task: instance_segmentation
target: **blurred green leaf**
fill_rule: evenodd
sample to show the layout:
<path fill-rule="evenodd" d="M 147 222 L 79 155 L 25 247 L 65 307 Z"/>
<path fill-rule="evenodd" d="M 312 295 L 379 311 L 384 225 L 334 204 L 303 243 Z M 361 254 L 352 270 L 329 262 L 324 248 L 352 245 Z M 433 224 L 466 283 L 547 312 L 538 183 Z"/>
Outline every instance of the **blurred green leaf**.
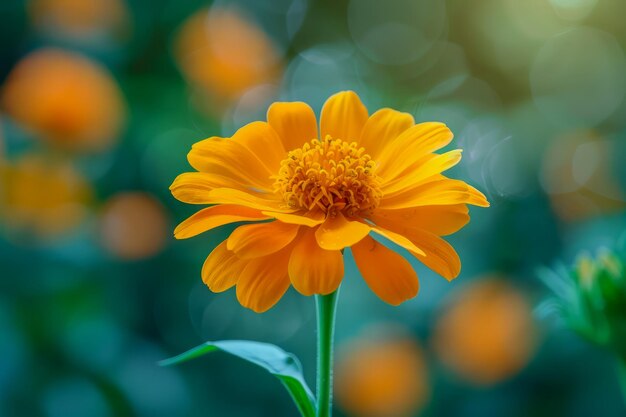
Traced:
<path fill-rule="evenodd" d="M 215 351 L 222 351 L 259 366 L 278 378 L 286 388 L 293 399 L 303 417 L 315 417 L 315 399 L 304 379 L 299 361 L 295 356 L 274 345 L 259 342 L 232 340 L 223 341 L 207 342 L 174 357 L 158 362 L 162 366 L 168 366 L 184 362 Z"/>

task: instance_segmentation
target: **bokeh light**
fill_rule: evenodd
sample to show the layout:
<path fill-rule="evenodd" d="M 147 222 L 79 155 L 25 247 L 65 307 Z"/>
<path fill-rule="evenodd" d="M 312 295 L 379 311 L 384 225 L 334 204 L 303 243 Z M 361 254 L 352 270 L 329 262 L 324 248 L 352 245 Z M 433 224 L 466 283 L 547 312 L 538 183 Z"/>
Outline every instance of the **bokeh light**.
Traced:
<path fill-rule="evenodd" d="M 125 120 L 125 105 L 119 88 L 109 72 L 99 64 L 81 55 L 57 49 L 46 48 L 31 53 L 18 63 L 7 78 L 2 95 L 2 103 L 8 115 L 38 136 L 54 145 L 73 150 L 90 152 L 106 150 L 117 141 Z"/>
<path fill-rule="evenodd" d="M 558 125 L 574 127 L 585 126 L 590 127 L 595 126 L 609 117 L 622 102 L 626 89 L 626 82 L 623 76 L 626 71 L 626 58 L 622 48 L 610 34 L 596 29 L 580 27 L 556 35 L 544 44 L 535 58 L 530 73 L 530 82 L 534 101 L 547 118 Z M 584 55 L 579 53 L 581 49 L 587 51 Z"/>
<path fill-rule="evenodd" d="M 65 37 L 84 42 L 90 41 L 94 42 L 103 39 L 121 40 L 129 36 L 130 15 L 125 0 L 29 0 L 28 5 L 28 11 L 34 28 L 53 37 Z"/>
<path fill-rule="evenodd" d="M 550 0 L 550 2 L 558 16 L 571 21 L 580 21 L 591 15 L 599 0 Z"/>
<path fill-rule="evenodd" d="M 277 80 L 281 65 L 279 52 L 270 39 L 248 18 L 240 14 L 233 8 L 215 8 L 203 9 L 195 13 L 184 22 L 176 38 L 174 49 L 174 56 L 184 75 L 193 85 L 203 89 L 205 102 L 197 103 L 201 106 L 212 106 L 216 110 L 223 109 L 234 100 L 238 98 L 247 90 L 257 85 Z"/>
<path fill-rule="evenodd" d="M 81 223 L 87 215 L 87 207 L 92 196 L 92 191 L 89 183 L 70 162 L 36 154 L 27 154 L 12 162 L 6 162 L 0 165 L 0 217 L 4 229 L 16 239 L 21 240 L 29 236 L 36 238 L 54 237 L 70 231 Z"/>
<path fill-rule="evenodd" d="M 124 192 L 116 195 L 109 199 L 102 210 L 100 221 L 100 233 L 103 246 L 113 255 L 128 260 L 145 258 L 156 254 L 165 247 L 169 224 L 165 210 L 161 203 L 152 196 L 143 192 Z"/>
<path fill-rule="evenodd" d="M 416 61 L 426 54 L 444 34 L 447 25 L 445 3 L 435 0 L 397 0 L 385 3 L 374 0 L 351 0 L 348 9 L 348 23 L 351 34 L 356 44 L 369 58 L 378 63 L 386 65 L 398 65 L 411 63 Z M 428 13 L 423 12 L 428 9 Z"/>
<path fill-rule="evenodd" d="M 541 175 L 542 184 L 549 196 L 555 211 L 562 220 L 571 221 L 594 217 L 603 214 L 619 213 L 626 208 L 626 198 L 620 184 L 613 176 L 613 159 L 615 143 L 603 138 L 594 130 L 574 130 L 562 134 L 546 152 Z"/>
<path fill-rule="evenodd" d="M 363 337 L 350 341 L 339 347 L 339 351 L 336 368 L 336 397 L 339 404 L 349 415 L 357 417 L 406 417 L 417 415 L 430 399 L 429 377 L 424 353 L 418 342 L 406 335 L 392 335 Z"/>
<path fill-rule="evenodd" d="M 504 281 L 494 278 L 476 282 L 459 292 L 439 319 L 433 344 L 439 358 L 445 365 L 465 379 L 475 384 L 486 385 L 497 383 L 514 375 L 526 366 L 535 350 L 536 338 L 536 331 L 529 303 L 523 295 Z"/>

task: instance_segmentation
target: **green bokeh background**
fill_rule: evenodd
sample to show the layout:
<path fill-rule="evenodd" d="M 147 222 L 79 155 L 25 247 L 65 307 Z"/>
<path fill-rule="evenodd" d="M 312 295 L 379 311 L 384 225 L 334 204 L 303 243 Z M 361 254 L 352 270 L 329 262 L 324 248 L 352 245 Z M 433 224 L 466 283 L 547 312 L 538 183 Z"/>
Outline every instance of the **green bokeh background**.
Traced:
<path fill-rule="evenodd" d="M 141 260 L 122 260 L 102 247 L 98 219 L 107 200 L 121 191 L 145 191 L 164 205 L 169 231 L 196 209 L 175 201 L 167 189 L 177 174 L 190 170 L 185 157 L 192 143 L 212 135 L 228 135 L 247 122 L 263 118 L 268 104 L 276 100 L 303 100 L 318 112 L 328 95 L 347 88 L 357 91 L 371 112 L 383 106 L 411 112 L 418 121 L 439 120 L 449 124 L 465 157 L 452 173 L 485 192 L 493 207 L 471 210 L 471 224 L 450 239 L 464 261 L 461 276 L 450 284 L 415 261 L 421 284 L 420 295 L 397 308 L 384 304 L 369 291 L 349 258 L 338 311 L 337 343 L 341 345 L 375 325 L 401 326 L 424 346 L 427 353 L 431 399 L 415 416 L 623 416 L 626 410 L 616 384 L 614 364 L 610 355 L 583 342 L 549 318 L 536 317 L 540 339 L 536 354 L 519 373 L 488 387 L 474 385 L 444 367 L 428 346 L 444 300 L 470 282 L 495 274 L 513 283 L 535 306 L 549 294 L 534 274 L 538 267 L 560 261 L 570 264 L 578 251 L 612 244 L 624 233 L 626 221 L 624 210 L 626 110 L 625 3 L 607 0 L 410 0 L 378 1 L 248 0 L 219 2 L 219 7 L 236 7 L 263 29 L 276 45 L 285 65 L 279 79 L 231 101 L 209 96 L 224 109 L 213 113 L 194 105 L 197 88 L 186 82 L 173 58 L 174 36 L 187 17 L 212 3 L 192 0 L 126 0 L 132 31 L 123 39 L 75 39 L 35 28 L 27 11 L 27 2 L 11 0 L 0 2 L 0 89 L 14 66 L 30 52 L 49 45 L 81 53 L 108 68 L 120 85 L 128 110 L 128 122 L 115 147 L 94 155 L 62 153 L 87 179 L 95 191 L 85 220 L 59 238 L 42 240 L 25 232 L 19 234 L 3 219 L 0 230 L 0 417 L 207 416 L 294 416 L 297 412 L 278 382 L 254 367 L 220 354 L 174 368 L 159 368 L 155 362 L 208 340 L 247 339 L 276 343 L 301 358 L 307 380 L 313 385 L 315 364 L 314 301 L 291 290 L 270 312 L 259 315 L 240 307 L 233 291 L 213 295 L 201 282 L 200 269 L 205 257 L 234 227 L 224 227 L 185 241 L 175 241 L 170 232 L 161 251 Z M 0 108 L 6 160 L 10 161 L 29 151 L 59 154 Z M 337 406 L 337 416 L 348 415 Z"/>

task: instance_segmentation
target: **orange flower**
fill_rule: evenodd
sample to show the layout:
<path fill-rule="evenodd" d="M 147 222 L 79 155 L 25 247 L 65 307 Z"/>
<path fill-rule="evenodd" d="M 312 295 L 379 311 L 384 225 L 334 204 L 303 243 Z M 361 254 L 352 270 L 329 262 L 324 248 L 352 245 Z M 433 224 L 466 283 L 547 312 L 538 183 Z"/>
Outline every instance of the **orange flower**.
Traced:
<path fill-rule="evenodd" d="M 521 370 L 528 362 L 535 348 L 535 329 L 530 305 L 520 293 L 502 280 L 496 279 L 488 279 L 472 283 L 455 301 L 440 319 L 434 337 L 434 347 L 440 358 L 446 365 L 464 378 L 479 385 L 490 385 L 506 379 Z"/>
<path fill-rule="evenodd" d="M 42 49 L 31 54 L 18 63 L 8 77 L 2 96 L 2 102 L 9 115 L 47 141 L 66 148 L 83 151 L 98 151 L 106 149 L 117 139 L 124 121 L 124 105 L 120 90 L 108 71 L 94 62 L 80 55 L 56 49 Z"/>
<path fill-rule="evenodd" d="M 229 9 L 215 7 L 209 10 L 203 9 L 191 16 L 183 25 L 176 38 L 174 55 L 183 73 L 190 82 L 200 87 L 214 99 L 212 104 L 221 107 L 238 98 L 247 90 L 257 85 L 275 81 L 280 71 L 280 56 L 275 46 L 262 30 L 240 15 Z"/>
<path fill-rule="evenodd" d="M 225 291 L 236 284 L 239 303 L 260 313 L 275 305 L 291 284 L 304 295 L 333 293 L 341 283 L 344 274 L 343 249 L 350 248 L 360 271 L 370 288 L 384 301 L 396 306 L 418 293 L 418 278 L 409 262 L 370 236 L 375 235 L 400 245 L 428 266 L 450 280 L 459 274 L 461 263 L 454 249 L 440 237 L 456 232 L 469 221 L 467 204 L 489 206 L 483 194 L 461 181 L 447 178 L 441 173 L 461 161 L 461 150 L 438 154 L 433 152 L 449 144 L 453 135 L 443 123 L 415 123 L 412 115 L 384 108 L 370 116 L 357 95 L 350 91 L 337 94 L 328 99 L 322 109 L 319 130 L 313 110 L 303 102 L 275 103 L 268 110 L 268 122 L 253 122 L 239 129 L 232 138 L 211 137 L 194 145 L 188 156 L 189 163 L 200 172 L 181 174 L 171 186 L 172 195 L 186 203 L 215 205 L 200 211 L 179 225 L 175 231 L 176 238 L 188 238 L 225 224 L 244 221 L 258 223 L 239 227 L 208 256 L 202 271 L 203 281 L 215 292 Z"/>
<path fill-rule="evenodd" d="M 405 417 L 414 416 L 427 402 L 430 396 L 426 363 L 422 349 L 414 340 L 407 338 L 396 338 L 389 340 L 365 341 L 359 340 L 342 347 L 339 353 L 335 374 L 336 380 L 336 396 L 338 404 L 351 416 L 362 417 Z"/>

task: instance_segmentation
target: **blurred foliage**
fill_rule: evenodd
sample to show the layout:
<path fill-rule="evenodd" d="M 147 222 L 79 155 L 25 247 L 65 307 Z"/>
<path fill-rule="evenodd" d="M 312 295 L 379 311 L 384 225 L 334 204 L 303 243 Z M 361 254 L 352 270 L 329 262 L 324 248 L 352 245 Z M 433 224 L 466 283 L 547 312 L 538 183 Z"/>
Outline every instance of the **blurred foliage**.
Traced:
<path fill-rule="evenodd" d="M 609 349 L 619 357 L 626 355 L 626 300 L 626 271 L 624 250 L 622 247 L 617 253 L 607 249 L 599 250 L 595 259 L 586 253 L 580 255 L 574 268 L 570 269 L 562 268 L 556 271 L 544 270 L 541 276 L 543 280 L 554 292 L 556 297 L 546 302 L 546 308 L 554 308 L 570 328 L 577 332 L 583 337 L 596 344 Z"/>
<path fill-rule="evenodd" d="M 372 389 L 381 395 L 371 403 L 407 416 L 622 416 L 626 412 L 615 383 L 611 356 L 584 343 L 565 329 L 546 329 L 530 316 L 530 307 L 546 296 L 546 289 L 533 275 L 537 267 L 561 259 L 568 264 L 581 249 L 592 251 L 617 239 L 625 228 L 626 85 L 625 24 L 626 3 L 607 0 L 390 0 L 215 0 L 10 0 L 0 2 L 0 367 L 0 415 L 4 417 L 197 416 L 290 416 L 297 412 L 278 382 L 262 370 L 220 354 L 174 368 L 159 368 L 156 362 L 206 340 L 249 339 L 279 344 L 302 359 L 305 377 L 312 386 L 315 363 L 313 300 L 290 292 L 275 308 L 260 316 L 241 308 L 232 293 L 211 294 L 199 278 L 203 259 L 229 230 L 212 231 L 190 241 L 173 241 L 170 231 L 194 209 L 174 200 L 167 189 L 177 174 L 189 170 L 185 156 L 192 143 L 209 136 L 229 135 L 248 121 L 263 119 L 269 103 L 276 100 L 303 100 L 318 110 L 327 96 L 341 89 L 356 89 L 370 110 L 388 106 L 412 113 L 417 120 L 440 120 L 450 125 L 465 156 L 455 174 L 486 192 L 493 206 L 487 211 L 473 211 L 470 225 L 452 239 L 464 262 L 460 279 L 448 284 L 416 262 L 422 293 L 396 309 L 386 305 L 369 292 L 350 260 L 339 303 L 337 337 L 340 352 L 355 349 L 354 355 L 338 355 L 337 369 L 360 376 L 359 392 L 338 392 L 337 416 L 377 414 L 354 408 L 352 399 Z M 394 356 L 387 378 L 368 383 L 367 365 L 353 364 L 360 357 L 368 360 L 373 323 L 381 323 L 391 341 L 376 347 Z M 496 275 L 503 288 L 481 302 L 475 291 Z M 414 400 L 394 384 L 401 380 L 413 388 Z M 503 315 L 519 325 L 510 330 L 496 316 Z M 477 371 L 462 365 L 473 359 L 483 364 Z M 511 343 L 523 353 L 518 357 L 504 347 Z M 416 374 L 403 374 L 404 367 L 416 369 Z M 384 386 L 399 395 L 384 396 Z"/>

